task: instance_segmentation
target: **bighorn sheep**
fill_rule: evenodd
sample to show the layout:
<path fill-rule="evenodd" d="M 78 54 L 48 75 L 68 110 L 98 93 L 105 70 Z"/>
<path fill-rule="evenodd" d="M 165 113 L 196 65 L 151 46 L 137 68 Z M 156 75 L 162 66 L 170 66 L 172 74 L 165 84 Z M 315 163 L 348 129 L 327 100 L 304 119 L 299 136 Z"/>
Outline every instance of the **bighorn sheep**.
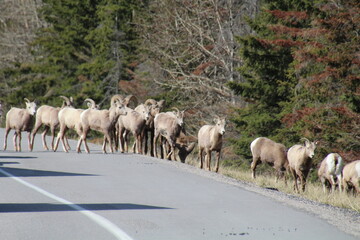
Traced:
<path fill-rule="evenodd" d="M 343 179 L 344 189 L 348 190 L 351 188 L 353 188 L 354 193 L 360 194 L 360 160 L 356 160 L 346 165 L 345 166 L 343 169 Z"/>
<path fill-rule="evenodd" d="M 111 153 L 113 153 L 113 141 L 114 137 L 113 136 L 115 125 L 120 115 L 126 115 L 127 113 L 122 103 L 115 101 L 114 103 L 112 102 L 109 110 L 101 110 L 90 108 L 82 112 L 80 116 L 81 123 L 82 129 L 82 134 L 78 142 L 77 148 L 77 152 L 80 152 L 80 146 L 83 140 L 85 147 L 85 152 L 90 153 L 87 143 L 86 138 L 88 133 L 90 129 L 103 133 L 104 137 L 102 149 L 103 153 L 106 153 L 106 145 L 108 141 L 109 147 Z M 96 106 L 95 102 L 91 99 L 87 99 L 84 101 L 91 103 L 92 106 Z"/>
<path fill-rule="evenodd" d="M 286 177 L 283 172 L 288 169 L 289 163 L 287 157 L 287 149 L 283 144 L 277 143 L 267 138 L 263 137 L 259 137 L 252 141 L 250 147 L 253 158 L 253 160 L 251 164 L 252 176 L 255 180 L 256 174 L 256 168 L 258 164 L 262 162 L 266 163 L 275 168 L 277 172 L 276 177 L 276 181 L 282 176 L 283 176 L 286 184 Z"/>
<path fill-rule="evenodd" d="M 299 191 L 298 185 L 297 183 L 297 179 L 300 178 L 301 183 L 302 187 L 302 191 L 305 191 L 306 179 L 311 167 L 312 163 L 312 159 L 314 155 L 314 150 L 315 152 L 317 142 L 310 142 L 308 139 L 304 138 L 305 142 L 305 145 L 295 145 L 291 147 L 288 151 L 287 156 L 289 163 L 289 169 L 292 174 L 293 174 L 294 178 L 294 188 L 298 193 Z"/>
<path fill-rule="evenodd" d="M 318 171 L 318 175 L 322 184 L 324 193 L 326 193 L 326 185 L 327 181 L 330 184 L 332 192 L 336 191 L 335 190 L 336 182 L 336 178 L 338 183 L 340 192 L 342 191 L 342 172 L 344 165 L 342 157 L 337 153 L 329 153 L 323 160 L 320 165 L 320 167 Z"/>
<path fill-rule="evenodd" d="M 28 131 L 28 140 L 29 150 L 33 149 L 32 148 L 30 138 L 31 132 L 33 125 L 33 117 L 36 112 L 36 102 L 31 102 L 26 98 L 24 98 L 26 106 L 26 109 L 12 107 L 6 115 L 6 127 L 5 132 L 4 151 L 7 147 L 7 139 L 10 129 L 14 129 L 15 131 L 13 140 L 15 151 L 21 151 L 21 131 Z"/>
<path fill-rule="evenodd" d="M 154 156 L 157 157 L 157 141 L 160 135 L 164 137 L 167 141 L 170 146 L 171 150 L 167 155 L 166 158 L 172 157 L 172 159 L 176 161 L 175 148 L 176 139 L 179 135 L 182 129 L 184 124 L 183 119 L 184 121 L 184 115 L 185 111 L 180 111 L 176 108 L 177 112 L 162 112 L 156 115 L 154 119 L 154 139 L 153 144 Z M 163 148 L 164 148 L 164 144 L 161 144 Z"/>
<path fill-rule="evenodd" d="M 54 107 L 46 105 L 44 105 L 38 108 L 36 115 L 36 121 L 31 136 L 31 145 L 33 148 L 34 140 L 35 136 L 40 127 L 43 125 L 45 126 L 45 130 L 42 134 L 42 140 L 43 146 L 45 150 L 49 150 L 49 149 L 46 143 L 46 135 L 49 129 L 51 130 L 52 141 L 51 142 L 51 149 L 54 150 L 55 129 L 59 126 L 59 121 L 58 114 L 61 109 L 65 107 L 71 107 L 73 104 L 73 98 L 68 99 L 67 97 L 61 96 L 60 97 L 64 99 L 64 101 L 62 107 Z M 67 138 L 66 142 L 69 149 L 69 145 L 67 142 Z"/>
<path fill-rule="evenodd" d="M 150 155 L 153 156 L 153 150 L 154 130 L 154 119 L 157 113 L 158 114 L 163 109 L 165 102 L 165 100 L 155 101 L 157 100 L 152 99 L 148 99 L 143 103 L 145 104 L 141 104 L 134 109 L 136 111 L 140 112 L 144 110 L 145 106 L 149 106 L 150 110 L 150 113 L 149 118 L 146 122 L 141 138 L 143 142 L 144 150 L 144 154 L 146 155 L 148 151 L 148 133 L 150 133 Z M 136 144 L 135 142 L 133 148 L 133 150 Z"/>
<path fill-rule="evenodd" d="M 216 159 L 215 172 L 218 172 L 219 166 L 220 157 L 222 145 L 222 138 L 225 132 L 225 128 L 226 122 L 225 118 L 220 119 L 218 116 L 215 120 L 216 125 L 205 125 L 201 127 L 198 133 L 198 143 L 199 153 L 198 153 L 200 161 L 200 168 L 203 168 L 203 151 L 205 150 L 206 157 L 205 162 L 207 170 L 211 171 L 211 152 L 214 151 L 216 152 Z"/>
<path fill-rule="evenodd" d="M 178 150 L 178 155 L 182 163 L 185 163 L 185 161 L 188 155 L 192 152 L 195 147 L 197 141 L 196 137 L 191 136 L 187 136 L 184 132 L 185 131 L 181 131 L 179 136 L 176 140 L 176 141 L 175 145 Z"/>
<path fill-rule="evenodd" d="M 58 147 L 59 141 L 61 140 L 64 152 L 68 152 L 68 150 L 66 146 L 64 141 L 65 137 L 65 134 L 68 129 L 74 129 L 81 138 L 82 132 L 82 128 L 80 118 L 81 113 L 85 110 L 83 109 L 76 109 L 71 106 L 67 107 L 65 107 L 59 111 L 58 115 L 60 126 L 60 127 L 54 148 L 54 151 L 56 151 Z M 95 109 L 98 107 L 95 105 L 88 105 L 89 108 Z"/>
<path fill-rule="evenodd" d="M 122 152 L 127 151 L 128 147 L 128 140 L 127 136 L 130 131 L 132 133 L 135 139 L 135 143 L 138 153 L 142 154 L 142 141 L 143 131 L 148 120 L 150 115 L 150 107 L 146 105 L 143 105 L 142 109 L 138 109 L 138 111 L 132 110 L 131 108 L 127 108 L 128 114 L 119 117 L 118 122 L 118 129 L 120 144 L 120 151 Z"/>

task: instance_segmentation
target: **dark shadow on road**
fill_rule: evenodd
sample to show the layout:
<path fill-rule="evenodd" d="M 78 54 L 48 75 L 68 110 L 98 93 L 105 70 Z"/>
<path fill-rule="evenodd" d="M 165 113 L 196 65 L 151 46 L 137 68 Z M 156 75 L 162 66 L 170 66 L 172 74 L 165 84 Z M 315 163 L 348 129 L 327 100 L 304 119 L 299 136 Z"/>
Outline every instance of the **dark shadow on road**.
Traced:
<path fill-rule="evenodd" d="M 70 205 L 64 204 L 59 204 L 37 203 L 4 203 L 0 205 L 0 213 L 9 213 L 32 212 L 45 212 L 68 211 L 76 211 L 77 205 L 84 209 L 91 211 L 118 210 L 160 210 L 173 209 L 171 208 L 154 206 L 146 205 L 133 204 L 129 203 L 105 203 L 83 204 Z"/>
<path fill-rule="evenodd" d="M 98 175 L 90 174 L 75 173 L 65 172 L 51 171 L 39 170 L 31 169 L 15 168 L 1 167 L 1 169 L 17 177 L 54 177 L 73 176 L 96 176 Z M 0 178 L 3 177 L 7 177 L 7 176 L 0 173 Z"/>
<path fill-rule="evenodd" d="M 38 157 L 30 156 L 0 156 L 0 159 L 33 159 Z"/>

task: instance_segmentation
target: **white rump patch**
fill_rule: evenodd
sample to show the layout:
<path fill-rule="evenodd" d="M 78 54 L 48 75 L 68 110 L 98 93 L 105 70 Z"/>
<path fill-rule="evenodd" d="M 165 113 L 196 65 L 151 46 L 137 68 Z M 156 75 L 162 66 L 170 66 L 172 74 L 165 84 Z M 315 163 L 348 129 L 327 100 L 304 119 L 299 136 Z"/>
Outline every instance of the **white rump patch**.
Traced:
<path fill-rule="evenodd" d="M 358 162 L 357 164 L 356 162 L 355 169 L 357 173 L 357 176 L 360 177 L 360 162 Z"/>
<path fill-rule="evenodd" d="M 257 142 L 258 142 L 260 138 L 261 137 L 257 138 L 251 143 L 250 148 L 253 155 L 253 150 Z"/>

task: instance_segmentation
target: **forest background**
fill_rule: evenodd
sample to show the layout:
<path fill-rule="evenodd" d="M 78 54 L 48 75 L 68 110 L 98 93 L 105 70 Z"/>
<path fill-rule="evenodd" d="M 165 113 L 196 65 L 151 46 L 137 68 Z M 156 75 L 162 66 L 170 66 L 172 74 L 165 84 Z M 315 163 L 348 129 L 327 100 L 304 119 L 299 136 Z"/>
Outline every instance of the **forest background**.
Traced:
<path fill-rule="evenodd" d="M 196 137 L 199 126 L 212 122 L 214 116 L 226 116 L 228 121 L 222 165 L 249 169 L 251 160 L 249 145 L 256 137 L 265 136 L 290 147 L 299 142 L 302 137 L 320 141 L 314 161 L 314 170 L 327 153 L 339 152 L 347 162 L 360 158 L 360 41 L 359 37 L 360 21 L 360 3 L 355 0 L 149 0 L 0 0 L 0 99 L 5 112 L 12 106 L 22 107 L 24 96 L 41 104 L 61 106 L 60 95 L 73 96 L 77 107 L 85 107 L 83 101 L 90 96 L 103 108 L 109 107 L 110 97 L 114 94 L 134 94 L 141 103 L 148 98 L 166 99 L 167 108 L 187 109 L 186 122 L 187 133 Z"/>

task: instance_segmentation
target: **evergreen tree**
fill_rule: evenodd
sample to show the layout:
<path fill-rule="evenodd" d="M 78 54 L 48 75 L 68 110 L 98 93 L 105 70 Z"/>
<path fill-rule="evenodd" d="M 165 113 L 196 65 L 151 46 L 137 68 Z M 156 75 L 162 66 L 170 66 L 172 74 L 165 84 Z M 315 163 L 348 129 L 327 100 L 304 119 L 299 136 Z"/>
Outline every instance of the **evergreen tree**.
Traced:
<path fill-rule="evenodd" d="M 325 153 L 332 151 L 337 151 L 349 160 L 359 155 L 360 151 L 359 145 L 356 140 L 359 136 L 359 85 L 359 65 L 357 54 L 359 50 L 359 19 L 354 13 L 359 11 L 359 4 L 355 1 L 319 1 L 315 4 L 311 1 L 270 1 L 264 5 L 264 9 L 250 24 L 257 34 L 239 40 L 242 44 L 241 55 L 244 60 L 244 65 L 239 69 L 247 82 L 238 84 L 230 83 L 231 88 L 249 102 L 245 109 L 239 109 L 234 121 L 242 135 L 239 140 L 234 142 L 240 155 L 250 159 L 249 143 L 257 136 L 265 136 L 283 143 L 289 147 L 303 137 L 321 140 L 316 160 L 321 160 Z"/>
<path fill-rule="evenodd" d="M 2 77 L 8 79 L 5 83 L 6 87 L 13 90 L 6 97 L 5 102 L 16 105 L 24 96 L 37 99 L 42 103 L 60 105 L 59 95 L 73 96 L 78 106 L 82 105 L 85 98 L 90 97 L 99 103 L 108 102 L 110 96 L 118 91 L 118 83 L 119 79 L 129 80 L 131 76 L 127 74 L 126 68 L 136 55 L 136 36 L 133 32 L 131 26 L 133 10 L 139 5 L 139 1 L 123 0 L 66 0 L 62 1 L 50 0 L 44 0 L 40 15 L 48 25 L 38 32 L 36 40 L 32 44 L 32 52 L 35 57 L 35 61 L 31 63 L 19 63 L 14 68 L 2 70 Z"/>

